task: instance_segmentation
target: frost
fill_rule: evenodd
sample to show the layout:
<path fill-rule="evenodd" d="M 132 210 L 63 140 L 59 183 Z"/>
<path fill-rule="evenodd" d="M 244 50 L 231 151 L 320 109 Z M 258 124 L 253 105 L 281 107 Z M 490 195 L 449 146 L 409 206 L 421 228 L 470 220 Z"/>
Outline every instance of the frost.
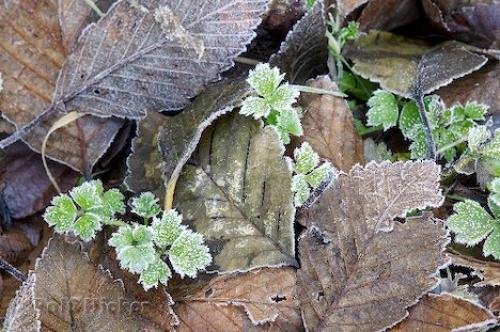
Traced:
<path fill-rule="evenodd" d="M 186 231 L 186 227 L 181 224 L 182 220 L 182 216 L 178 212 L 174 210 L 170 210 L 164 212 L 161 218 L 154 218 L 152 225 L 153 231 L 153 237 L 156 244 L 161 248 L 165 248 L 172 245 L 182 232 Z"/>
<path fill-rule="evenodd" d="M 373 95 L 368 101 L 368 106 L 370 107 L 367 114 L 368 118 L 367 124 L 371 126 L 383 126 L 384 130 L 386 130 L 396 125 L 398 120 L 399 112 L 397 101 L 395 97 L 392 93 L 382 90 L 376 90 Z"/>
<path fill-rule="evenodd" d="M 189 230 L 185 230 L 174 242 L 169 252 L 169 257 L 175 271 L 180 274 L 182 279 L 185 275 L 192 278 L 196 277 L 198 271 L 203 270 L 211 263 L 212 259 L 207 247 L 203 244 L 203 238 L 201 234 L 195 233 Z"/>
<path fill-rule="evenodd" d="M 132 212 L 146 219 L 152 218 L 156 216 L 160 213 L 161 209 L 158 203 L 158 200 L 153 193 L 149 192 L 145 192 L 138 197 L 132 199 L 131 205 L 132 209 Z"/>

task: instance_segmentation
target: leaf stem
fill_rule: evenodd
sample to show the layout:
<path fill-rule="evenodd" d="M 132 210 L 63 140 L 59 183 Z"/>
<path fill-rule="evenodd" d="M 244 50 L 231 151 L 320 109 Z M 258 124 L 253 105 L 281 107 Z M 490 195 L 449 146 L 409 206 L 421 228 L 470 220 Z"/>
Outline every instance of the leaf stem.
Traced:
<path fill-rule="evenodd" d="M 103 224 L 107 225 L 121 227 L 121 226 L 125 226 L 128 224 L 118 219 L 110 219 L 112 220 L 103 221 Z"/>
<path fill-rule="evenodd" d="M 463 137 L 456 141 L 446 145 L 441 148 L 437 151 L 437 154 L 441 155 L 446 151 L 449 149 L 453 148 L 467 141 L 468 137 L 466 136 Z"/>
<path fill-rule="evenodd" d="M 23 282 L 27 279 L 25 274 L 13 266 L 0 256 L 0 270 L 4 271 L 19 281 Z"/>
<path fill-rule="evenodd" d="M 292 87 L 296 89 L 301 92 L 308 93 L 319 94 L 323 94 L 330 95 L 338 97 L 348 97 L 344 93 L 336 91 L 329 90 L 327 89 L 316 88 L 308 86 L 300 85 L 295 85 L 291 84 L 290 87 Z"/>
<path fill-rule="evenodd" d="M 171 180 L 167 183 L 164 203 L 164 210 L 167 211 L 173 208 L 173 201 L 175 189 L 178 177 L 177 177 L 170 179 Z"/>
<path fill-rule="evenodd" d="M 104 14 L 97 6 L 94 2 L 93 0 L 84 0 L 84 1 L 88 6 L 94 10 L 99 17 L 102 17 Z"/>
<path fill-rule="evenodd" d="M 425 134 L 427 150 L 427 155 L 429 159 L 436 160 L 437 156 L 436 150 L 436 146 L 434 141 L 431 128 L 426 112 L 424 101 L 423 94 L 419 94 L 416 96 L 416 100 L 419 110 L 420 118 L 422 123 Z"/>
<path fill-rule="evenodd" d="M 254 66 L 262 62 L 260 61 L 255 59 L 243 57 L 239 56 L 240 57 L 236 57 L 234 61 L 235 62 L 243 64 L 250 65 Z"/>

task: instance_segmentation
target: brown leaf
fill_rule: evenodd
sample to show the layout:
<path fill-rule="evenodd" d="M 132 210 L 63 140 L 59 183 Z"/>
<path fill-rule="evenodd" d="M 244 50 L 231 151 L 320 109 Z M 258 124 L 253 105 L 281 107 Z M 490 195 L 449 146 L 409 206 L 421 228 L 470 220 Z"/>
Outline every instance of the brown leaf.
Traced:
<path fill-rule="evenodd" d="M 475 270 L 477 275 L 482 281 L 474 285 L 479 286 L 483 286 L 487 285 L 494 286 L 500 286 L 500 263 L 495 262 L 491 261 L 485 261 L 481 260 L 468 256 L 457 254 L 453 254 L 449 253 L 448 256 L 452 258 L 453 264 L 457 265 L 471 268 Z"/>
<path fill-rule="evenodd" d="M 489 113 L 500 113 L 500 94 L 497 92 L 500 91 L 500 64 L 498 63 L 493 63 L 466 77 L 456 80 L 449 85 L 438 90 L 437 93 L 443 100 L 449 106 L 459 103 L 465 104 L 468 101 L 475 101 L 490 106 Z"/>
<path fill-rule="evenodd" d="M 179 331 L 198 331 L 202 330 L 211 332 L 220 331 L 302 331 L 302 323 L 295 292 L 296 283 L 295 270 L 290 268 L 255 270 L 241 274 L 220 275 L 210 280 L 207 284 L 193 292 L 175 299 L 176 304 L 174 308 L 180 319 Z"/>
<path fill-rule="evenodd" d="M 6 260 L 10 263 L 15 265 L 19 264 L 22 260 L 26 259 L 28 255 L 33 247 L 29 240 L 23 233 L 20 229 L 15 228 L 8 231 L 0 235 L 0 257 Z"/>
<path fill-rule="evenodd" d="M 4 81 L 4 87 L 0 100 L 0 109 L 4 117 L 18 127 L 28 124 L 40 115 L 43 109 L 51 105 L 57 78 L 66 56 L 61 34 L 55 0 L 16 0 L 14 1 L 1 1 L 0 6 L 0 44 L 3 50 L 0 54 L 0 68 Z M 88 172 L 106 150 L 122 124 L 122 120 L 112 119 L 98 119 L 87 116 L 57 131 L 52 135 L 47 146 L 47 156 L 64 163 L 77 170 Z M 55 113 L 42 119 L 41 125 L 24 138 L 31 148 L 37 151 L 41 150 L 42 141 L 50 127 L 63 114 Z"/>
<path fill-rule="evenodd" d="M 363 164 L 363 142 L 361 138 L 357 133 L 354 126 L 352 114 L 346 103 L 341 97 L 337 97 L 330 95 L 308 94 L 301 94 L 300 104 L 307 111 L 302 120 L 304 134 L 301 138 L 302 141 L 307 141 L 321 157 L 330 160 L 337 169 L 344 171 L 349 171 L 356 163 Z M 307 85 L 317 88 L 334 91 L 338 90 L 337 86 L 326 76 L 321 76 L 313 80 L 308 81 Z"/>
<path fill-rule="evenodd" d="M 299 257 L 302 265 L 297 275 L 299 297 L 303 319 L 308 330 L 363 331 L 381 330 L 401 320 L 407 315 L 406 308 L 417 301 L 420 296 L 436 284 L 435 272 L 446 262 L 442 253 L 447 242 L 446 233 L 442 225 L 433 223 L 429 216 L 409 219 L 403 224 L 397 222 L 392 226 L 392 219 L 397 216 L 404 216 L 409 209 L 440 205 L 442 200 L 439 188 L 440 167 L 431 161 L 419 162 L 369 164 L 364 168 L 356 165 L 349 174 L 341 174 L 330 188 L 324 192 L 317 203 L 301 216 L 309 227 L 299 239 Z"/>
<path fill-rule="evenodd" d="M 420 14 L 418 3 L 416 0 L 372 0 L 367 4 L 358 20 L 361 30 L 366 32 L 373 29 L 377 30 L 390 31 L 407 24 L 419 18 Z"/>
<path fill-rule="evenodd" d="M 142 302 L 125 294 L 122 283 L 111 278 L 108 272 L 93 265 L 77 246 L 70 245 L 62 237 L 55 237 L 49 243 L 42 256 L 38 261 L 34 270 L 9 308 L 5 321 L 4 327 L 5 331 L 40 331 L 32 326 L 40 324 L 43 330 L 66 331 L 70 330 L 93 331 L 159 331 L 163 330 L 152 322 L 141 316 L 141 308 L 152 304 L 146 302 Z"/>
<path fill-rule="evenodd" d="M 414 306 L 409 309 L 409 316 L 403 321 L 388 331 L 394 332 L 413 331 L 430 332 L 442 332 L 451 331 L 455 329 L 471 327 L 480 328 L 480 326 L 484 326 L 496 321 L 491 313 L 486 309 L 472 302 L 448 294 L 438 295 L 429 294 L 425 296 Z"/>
<path fill-rule="evenodd" d="M 339 9 L 343 16 L 347 16 L 348 15 L 357 8 L 370 0 L 338 0 L 338 3 Z"/>
<path fill-rule="evenodd" d="M 64 47 L 68 53 L 73 50 L 83 29 L 87 27 L 91 23 L 97 21 L 99 17 L 97 13 L 84 1 L 80 0 L 58 0 L 58 12 L 62 33 Z M 105 13 L 116 0 L 98 0 L 94 2 L 101 11 Z"/>
<path fill-rule="evenodd" d="M 57 193 L 49 179 L 44 168 L 41 156 L 32 151 L 23 142 L 19 142 L 0 152 L 0 184 L 1 196 L 6 206 L 11 217 L 16 218 L 22 218 L 33 214 L 45 208 L 50 201 L 53 195 Z M 67 167 L 48 160 L 48 166 L 62 190 L 67 190 L 74 186 L 78 179 L 78 174 Z"/>

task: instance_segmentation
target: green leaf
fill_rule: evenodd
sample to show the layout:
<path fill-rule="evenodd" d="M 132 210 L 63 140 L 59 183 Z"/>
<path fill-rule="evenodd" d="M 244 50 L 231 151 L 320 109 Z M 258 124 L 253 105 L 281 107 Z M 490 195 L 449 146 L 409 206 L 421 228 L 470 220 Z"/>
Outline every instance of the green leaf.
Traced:
<path fill-rule="evenodd" d="M 497 220 L 493 231 L 488 237 L 485 242 L 483 246 L 483 252 L 484 256 L 492 255 L 495 259 L 500 260 L 500 220 Z"/>
<path fill-rule="evenodd" d="M 102 184 L 101 180 L 92 180 L 94 181 L 85 182 L 79 186 L 74 188 L 70 191 L 70 195 L 77 204 L 84 210 L 88 210 L 94 208 L 103 207 L 102 195 L 104 190 Z"/>
<path fill-rule="evenodd" d="M 192 278 L 195 278 L 198 271 L 203 270 L 212 262 L 212 256 L 210 255 L 208 247 L 204 245 L 203 235 L 196 233 L 186 229 L 173 243 L 169 252 L 169 258 L 173 268 L 183 279 L 185 275 Z"/>
<path fill-rule="evenodd" d="M 392 93 L 382 90 L 377 90 L 367 103 L 370 108 L 367 114 L 368 119 L 367 124 L 371 126 L 377 126 L 382 125 L 385 131 L 386 130 L 396 125 L 398 120 L 399 110 L 396 98 Z"/>
<path fill-rule="evenodd" d="M 145 225 L 135 225 L 133 229 L 131 226 L 121 226 L 112 236 L 109 241 L 109 244 L 115 248 L 117 253 L 117 257 L 122 267 L 134 273 L 140 273 L 146 269 L 154 260 L 156 256 L 156 252 L 153 245 L 152 232 Z"/>
<path fill-rule="evenodd" d="M 410 154 L 411 159 L 425 159 L 427 155 L 427 150 L 425 134 L 422 128 L 418 128 L 412 142 L 410 146 L 411 156 Z"/>
<path fill-rule="evenodd" d="M 333 172 L 333 168 L 331 164 L 327 162 L 321 165 L 310 173 L 306 175 L 306 180 L 309 185 L 314 189 L 316 189 L 321 183 L 327 179 L 329 173 Z"/>
<path fill-rule="evenodd" d="M 298 115 L 297 109 L 293 108 L 288 108 L 283 110 L 278 114 L 276 126 L 274 126 L 278 132 L 282 141 L 285 145 L 290 143 L 290 135 L 298 136 L 302 136 L 303 130 L 300 120 L 299 113 Z"/>
<path fill-rule="evenodd" d="M 281 111 L 285 109 L 291 108 L 296 101 L 300 93 L 299 91 L 285 83 L 274 91 L 274 93 L 270 96 L 265 98 L 268 103 L 270 107 L 276 110 Z"/>
<path fill-rule="evenodd" d="M 269 64 L 265 63 L 266 64 L 260 63 L 252 70 L 250 70 L 249 75 L 247 80 L 250 85 L 254 88 L 257 93 L 265 98 L 271 97 L 282 81 L 285 75 L 280 73 L 279 69 L 275 67 L 271 68 Z"/>
<path fill-rule="evenodd" d="M 341 91 L 348 94 L 352 95 L 357 98 L 361 100 L 366 101 L 372 96 L 373 92 L 376 88 L 376 85 L 369 81 L 348 71 L 343 71 L 342 75 L 338 83 Z"/>
<path fill-rule="evenodd" d="M 416 103 L 411 101 L 404 104 L 399 121 L 399 127 L 402 133 L 405 137 L 409 139 L 413 139 L 418 131 L 414 129 L 417 127 L 421 129 L 422 125 L 420 115 L 418 107 Z"/>
<path fill-rule="evenodd" d="M 156 244 L 163 249 L 168 247 L 172 245 L 174 241 L 178 238 L 181 233 L 186 230 L 186 226 L 182 225 L 182 217 L 177 211 L 173 210 L 169 210 L 164 212 L 161 218 L 154 218 L 152 224 L 153 234 L 153 238 Z"/>
<path fill-rule="evenodd" d="M 295 164 L 294 171 L 299 174 L 306 174 L 310 172 L 318 165 L 319 161 L 319 156 L 312 148 L 309 143 L 305 142 L 300 146 L 302 147 L 294 149 L 294 156 Z"/>
<path fill-rule="evenodd" d="M 487 112 L 489 107 L 487 105 L 481 104 L 473 101 L 471 102 L 467 102 L 466 105 L 457 105 L 452 107 L 452 111 L 457 112 L 457 118 L 461 120 L 469 119 L 474 120 L 478 120 L 482 121 L 485 120 L 485 116 Z"/>
<path fill-rule="evenodd" d="M 126 211 L 126 207 L 124 201 L 124 195 L 117 189 L 110 189 L 103 194 L 102 198 L 104 206 L 103 211 L 108 218 L 111 218 L 115 216 L 115 214 L 124 214 Z"/>
<path fill-rule="evenodd" d="M 78 212 L 76 207 L 71 198 L 68 195 L 64 194 L 53 198 L 51 204 L 46 210 L 43 216 L 44 220 L 51 226 L 54 226 L 55 231 L 59 233 L 63 233 L 72 230 L 73 224 L 77 217 Z"/>
<path fill-rule="evenodd" d="M 161 209 L 158 203 L 158 200 L 153 193 L 149 192 L 144 192 L 138 197 L 133 198 L 131 204 L 132 212 L 139 216 L 143 217 L 144 219 L 148 219 L 158 215 L 160 213 Z"/>
<path fill-rule="evenodd" d="M 299 207 L 303 205 L 309 198 L 311 194 L 311 190 L 309 185 L 304 174 L 298 174 L 293 176 L 292 181 L 292 185 L 291 187 L 293 192 L 295 193 L 294 198 L 294 205 L 295 207 Z"/>
<path fill-rule="evenodd" d="M 154 260 L 140 275 L 139 281 L 143 286 L 145 290 L 150 290 L 148 289 L 157 287 L 160 283 L 166 285 L 168 280 L 172 274 L 170 269 L 166 263 L 157 255 Z"/>
<path fill-rule="evenodd" d="M 96 232 L 102 229 L 101 218 L 93 213 L 86 213 L 79 218 L 74 224 L 73 232 L 83 240 L 88 241 L 94 238 L 96 234 Z"/>
<path fill-rule="evenodd" d="M 247 116 L 252 116 L 256 119 L 268 117 L 272 109 L 269 105 L 266 100 L 260 97 L 250 96 L 244 100 L 240 109 L 240 113 Z"/>
<path fill-rule="evenodd" d="M 491 135 L 490 131 L 488 130 L 486 126 L 482 125 L 480 126 L 472 127 L 469 129 L 468 136 L 468 146 L 470 150 L 474 153 L 477 153 L 480 149 L 481 145 L 490 139 Z"/>
<path fill-rule="evenodd" d="M 485 238 L 493 229 L 495 224 L 497 223 L 485 209 L 477 202 L 470 200 L 454 204 L 454 212 L 447 220 L 448 227 L 454 232 L 460 235 L 460 238 L 468 245 L 475 245 Z"/>

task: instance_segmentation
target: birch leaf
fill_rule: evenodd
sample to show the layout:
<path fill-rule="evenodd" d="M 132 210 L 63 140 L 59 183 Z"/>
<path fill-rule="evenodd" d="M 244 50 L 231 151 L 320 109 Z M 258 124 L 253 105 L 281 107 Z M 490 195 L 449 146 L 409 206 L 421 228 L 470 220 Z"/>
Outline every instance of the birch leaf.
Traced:
<path fill-rule="evenodd" d="M 178 177 L 185 163 L 194 151 L 203 131 L 221 115 L 240 105 L 245 96 L 250 93 L 250 89 L 245 80 L 219 82 L 211 86 L 196 98 L 191 105 L 178 115 L 170 118 L 154 112 L 148 112 L 147 116 L 139 122 L 137 136 L 133 142 L 132 149 L 133 153 L 128 157 L 128 175 L 126 179 L 126 183 L 129 189 L 137 193 L 148 191 L 152 191 L 159 197 L 164 197 L 165 183 Z"/>
<path fill-rule="evenodd" d="M 359 38 L 344 54 L 354 62 L 353 71 L 363 77 L 380 84 L 384 89 L 404 97 L 413 98 L 419 95 L 426 95 L 443 86 L 447 85 L 457 78 L 462 77 L 481 68 L 487 61 L 487 57 L 471 52 L 467 45 L 452 41 L 442 43 L 434 47 L 421 41 L 403 37 L 386 32 L 372 30 L 366 35 Z"/>
<path fill-rule="evenodd" d="M 139 315 L 141 305 L 149 305 L 145 303 L 139 303 L 125 294 L 121 282 L 113 280 L 108 272 L 94 266 L 80 249 L 73 245 L 68 244 L 62 237 L 55 237 L 49 243 L 42 256 L 37 262 L 35 268 L 9 309 L 9 315 L 4 326 L 7 331 L 36 331 L 45 330 L 68 331 L 73 329 L 85 331 L 138 331 L 144 329 L 152 331 L 162 330 Z M 34 308 L 30 306 L 24 310 L 19 307 L 19 303 L 29 303 L 28 298 L 32 301 Z M 33 313 L 35 316 L 37 328 L 34 330 L 30 329 L 34 324 Z"/>
<path fill-rule="evenodd" d="M 277 132 L 271 127 L 262 128 L 262 123 L 237 114 L 232 114 L 220 119 L 204 132 L 197 151 L 185 166 L 177 184 L 174 200 L 174 207 L 184 216 L 184 220 L 199 233 L 203 234 L 210 249 L 215 264 L 207 269 L 224 272 L 235 271 L 245 271 L 257 267 L 291 265 L 296 265 L 295 255 L 293 222 L 295 213 L 291 183 L 292 174 L 289 160 L 283 157 L 284 148 L 279 139 Z"/>
<path fill-rule="evenodd" d="M 272 56 L 269 62 L 273 68 L 275 66 L 279 67 L 281 72 L 286 73 L 285 79 L 291 83 L 302 84 L 308 79 L 327 72 L 326 66 L 328 55 L 326 32 L 325 7 L 323 0 L 317 0 L 312 10 L 305 14 L 303 18 L 295 24 L 294 28 L 287 36 L 278 53 Z"/>
<path fill-rule="evenodd" d="M 142 118 L 146 111 L 164 111 L 180 109 L 187 105 L 190 98 L 198 94 L 207 82 L 218 79 L 219 73 L 231 67 L 236 56 L 245 50 L 245 46 L 255 35 L 253 30 L 260 21 L 259 15 L 264 12 L 267 1 L 262 0 L 247 2 L 237 0 L 209 1 L 190 0 L 186 1 L 166 0 L 155 1 L 149 0 L 128 1 L 120 0 L 97 23 L 85 30 L 76 49 L 66 62 L 58 81 L 58 86 L 54 104 L 64 103 L 67 111 L 80 108 L 85 112 L 104 117 L 115 116 L 136 119 Z"/>
<path fill-rule="evenodd" d="M 299 298 L 305 324 L 310 331 L 326 330 L 345 331 L 366 331 L 381 330 L 401 320 L 407 315 L 406 308 L 417 301 L 420 296 L 436 284 L 435 273 L 446 261 L 442 252 L 447 241 L 445 228 L 435 223 L 427 216 L 407 220 L 405 224 L 389 222 L 396 216 L 404 216 L 408 210 L 428 206 L 440 206 L 442 199 L 439 188 L 439 168 L 434 162 L 411 162 L 391 164 L 384 162 L 380 164 L 371 163 L 364 167 L 355 166 L 349 174 L 341 174 L 332 186 L 324 192 L 317 203 L 301 216 L 301 223 L 311 226 L 299 239 L 299 253 L 301 268 L 297 273 Z"/>
<path fill-rule="evenodd" d="M 54 1 L 45 0 L 33 1 L 14 0 L 14 1 L 0 1 L 0 44 L 4 50 L 0 54 L 0 71 L 4 81 L 0 108 L 2 116 L 19 128 L 31 122 L 42 113 L 43 109 L 48 108 L 51 104 L 57 78 L 66 56 L 57 15 L 57 7 Z M 47 156 L 80 171 L 90 172 L 91 168 L 106 150 L 123 123 L 120 119 L 100 119 L 86 116 L 52 134 L 47 146 Z M 42 141 L 50 127 L 63 114 L 56 112 L 43 118 L 40 125 L 24 138 L 30 147 L 38 153 L 41 149 Z"/>
<path fill-rule="evenodd" d="M 301 120 L 304 130 L 303 140 L 308 142 L 321 157 L 330 160 L 337 169 L 344 171 L 349 171 L 356 163 L 363 164 L 363 142 L 354 127 L 352 113 L 349 109 L 346 103 L 342 98 L 329 95 L 303 94 L 300 99 L 300 105 L 307 111 Z M 313 80 L 308 81 L 307 85 L 317 88 L 334 91 L 338 90 L 336 84 L 331 81 L 327 76 L 321 76 Z"/>
<path fill-rule="evenodd" d="M 409 316 L 403 321 L 390 330 L 391 332 L 416 331 L 427 332 L 444 331 L 453 331 L 456 329 L 478 328 L 496 322 L 495 318 L 487 309 L 482 307 L 467 300 L 447 294 L 437 295 L 430 294 L 425 296 L 414 306 L 409 309 Z"/>
<path fill-rule="evenodd" d="M 291 268 L 282 268 L 280 269 L 266 269 L 256 270 L 241 274 L 233 274 L 217 276 L 195 291 L 175 298 L 174 310 L 179 316 L 180 324 L 176 330 L 181 331 L 194 331 L 203 330 L 211 332 L 226 331 L 242 331 L 246 330 L 259 331 L 302 331 L 302 324 L 296 296 L 296 283 L 295 270 Z"/>

